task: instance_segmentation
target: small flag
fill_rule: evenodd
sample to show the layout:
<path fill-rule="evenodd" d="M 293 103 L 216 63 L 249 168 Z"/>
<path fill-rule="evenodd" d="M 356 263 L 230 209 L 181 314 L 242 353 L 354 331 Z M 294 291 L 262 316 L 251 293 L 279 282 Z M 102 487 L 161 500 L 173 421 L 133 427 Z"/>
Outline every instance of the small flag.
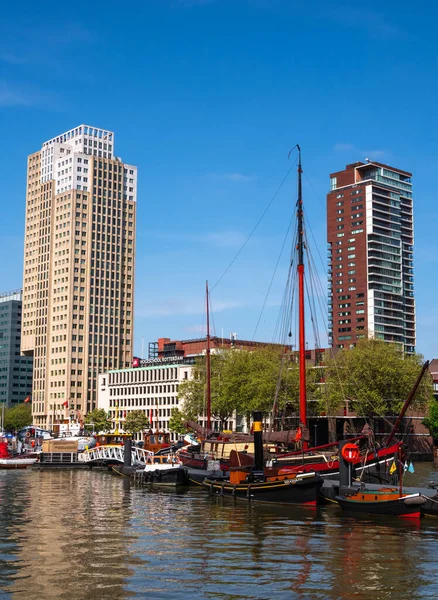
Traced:
<path fill-rule="evenodd" d="M 397 469 L 395 461 L 394 460 L 390 468 L 389 473 L 392 475 L 396 470 Z"/>
<path fill-rule="evenodd" d="M 412 461 L 409 463 L 408 472 L 413 473 L 415 472 L 414 466 L 412 462 Z"/>
<path fill-rule="evenodd" d="M 150 409 L 149 420 L 149 422 L 152 426 L 153 422 L 153 411 L 154 410 Z"/>
<path fill-rule="evenodd" d="M 31 397 L 29 396 L 25 398 L 24 403 L 29 403 L 31 401 Z"/>
<path fill-rule="evenodd" d="M 302 439 L 302 431 L 301 427 L 299 427 L 296 432 L 295 439 L 295 441 L 298 441 Z"/>
<path fill-rule="evenodd" d="M 408 469 L 408 464 L 406 460 L 403 467 L 404 472 L 406 472 Z"/>
<path fill-rule="evenodd" d="M 67 400 L 62 404 L 66 409 L 68 406 L 68 400 Z"/>

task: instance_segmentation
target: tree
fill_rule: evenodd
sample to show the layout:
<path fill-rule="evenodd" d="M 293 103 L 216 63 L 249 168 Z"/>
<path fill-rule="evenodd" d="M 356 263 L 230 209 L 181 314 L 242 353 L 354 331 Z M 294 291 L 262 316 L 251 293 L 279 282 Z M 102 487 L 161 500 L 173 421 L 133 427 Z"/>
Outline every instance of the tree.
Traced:
<path fill-rule="evenodd" d="M 245 402 L 247 391 L 245 387 L 248 374 L 248 357 L 249 353 L 235 350 L 226 350 L 211 355 L 211 413 L 214 418 L 219 419 L 221 426 L 230 418 L 235 410 L 239 411 Z M 182 408 L 184 413 L 196 419 L 197 415 L 206 414 L 206 364 L 205 357 L 200 357 L 195 364 L 191 379 L 181 383 L 179 387 L 179 398 L 183 401 Z"/>
<path fill-rule="evenodd" d="M 10 432 L 21 429 L 24 427 L 32 424 L 32 410 L 30 404 L 21 403 L 16 406 L 5 410 L 5 422 L 4 426 L 6 430 Z"/>
<path fill-rule="evenodd" d="M 88 429 L 93 429 L 93 431 L 106 433 L 110 431 L 113 427 L 112 423 L 108 415 L 104 409 L 95 409 L 85 415 L 85 427 Z"/>
<path fill-rule="evenodd" d="M 434 444 L 437 445 L 435 440 L 438 440 L 438 402 L 433 400 L 429 406 L 428 412 L 426 417 L 423 421 L 423 423 L 428 430 L 429 430 L 430 434 L 434 440 Z"/>
<path fill-rule="evenodd" d="M 142 410 L 135 410 L 128 413 L 123 424 L 124 431 L 133 435 L 142 431 L 149 427 L 149 422 L 147 417 Z"/>
<path fill-rule="evenodd" d="M 299 401 L 299 370 L 295 355 L 285 353 L 283 346 L 266 346 L 249 352 L 235 349 L 222 351 L 211 355 L 211 415 L 220 420 L 222 426 L 232 415 L 234 411 L 249 418 L 253 410 L 259 410 L 267 414 L 272 410 L 275 398 L 277 398 L 277 409 L 280 410 L 286 406 L 297 409 Z M 183 402 L 183 411 L 196 415 L 205 413 L 205 357 L 201 357 L 195 365 L 192 378 L 180 384 L 179 396 Z M 315 369 L 308 368 L 307 390 L 309 395 L 316 394 L 318 375 Z"/>
<path fill-rule="evenodd" d="M 171 414 L 168 425 L 169 430 L 176 433 L 180 435 L 184 435 L 187 431 L 186 427 L 185 427 L 184 423 L 188 420 L 182 411 L 175 407 L 171 410 Z"/>
<path fill-rule="evenodd" d="M 326 374 L 327 387 L 326 412 L 329 414 L 345 405 L 347 399 L 350 409 L 356 411 L 359 415 L 371 417 L 398 414 L 415 382 L 421 369 L 423 359 L 421 355 L 405 355 L 398 345 L 375 339 L 362 339 L 351 349 L 343 349 L 327 361 Z M 432 398 L 432 383 L 427 374 L 421 381 L 413 403 L 418 408 L 425 408 Z"/>

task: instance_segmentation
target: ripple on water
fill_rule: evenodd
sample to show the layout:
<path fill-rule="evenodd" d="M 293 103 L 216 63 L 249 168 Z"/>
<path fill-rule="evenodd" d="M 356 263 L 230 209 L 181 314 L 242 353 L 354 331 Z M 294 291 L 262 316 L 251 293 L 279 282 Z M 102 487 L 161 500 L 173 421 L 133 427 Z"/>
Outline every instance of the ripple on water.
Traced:
<path fill-rule="evenodd" d="M 58 598 L 72 600 L 142 598 L 221 598 L 379 598 L 438 597 L 438 554 L 437 521 L 423 521 L 419 526 L 395 520 L 350 519 L 334 505 L 320 511 L 283 507 L 274 508 L 236 503 L 229 499 L 211 498 L 199 489 L 177 494 L 131 487 L 128 482 L 104 472 L 73 471 L 49 472 L 0 472 L 0 588 L 5 598 Z"/>

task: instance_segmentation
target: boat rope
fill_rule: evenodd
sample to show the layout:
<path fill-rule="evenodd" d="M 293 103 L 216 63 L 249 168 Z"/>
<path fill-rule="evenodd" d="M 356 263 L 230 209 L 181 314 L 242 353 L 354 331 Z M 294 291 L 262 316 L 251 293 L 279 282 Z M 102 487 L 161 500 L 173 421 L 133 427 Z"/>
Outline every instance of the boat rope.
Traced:
<path fill-rule="evenodd" d="M 233 265 L 239 256 L 246 246 L 270 208 L 274 201 L 278 195 L 291 172 L 297 163 L 298 157 L 297 157 L 286 173 L 277 189 L 251 231 L 248 236 L 224 271 L 216 282 L 213 286 L 210 291 L 211 293 L 216 288 Z"/>
<path fill-rule="evenodd" d="M 257 322 L 253 333 L 252 340 L 254 341 L 257 331 L 265 309 L 269 296 L 272 287 L 278 268 L 281 258 L 283 254 L 286 243 L 292 226 L 293 220 L 291 220 L 289 224 L 285 235 L 283 241 L 277 261 L 269 284 L 264 300 Z"/>

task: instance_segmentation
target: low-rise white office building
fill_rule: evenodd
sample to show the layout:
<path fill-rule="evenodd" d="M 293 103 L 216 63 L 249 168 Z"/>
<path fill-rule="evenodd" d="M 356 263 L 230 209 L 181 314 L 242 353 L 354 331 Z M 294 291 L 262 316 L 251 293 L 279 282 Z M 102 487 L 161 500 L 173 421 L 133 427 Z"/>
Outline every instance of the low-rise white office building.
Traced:
<path fill-rule="evenodd" d="M 182 409 L 183 401 L 179 400 L 178 392 L 180 383 L 191 378 L 194 361 L 194 357 L 172 357 L 165 359 L 151 359 L 145 360 L 134 358 L 132 368 L 117 370 L 112 370 L 99 375 L 98 382 L 98 399 L 97 408 L 104 409 L 115 423 L 117 418 L 120 419 L 119 428 L 123 430 L 123 422 L 126 415 L 135 410 L 142 410 L 149 420 L 151 429 L 170 432 L 172 439 L 176 440 L 179 436 L 169 430 L 168 425 L 171 415 L 172 409 L 177 408 Z M 231 419 L 226 425 L 226 429 L 232 429 L 236 426 L 235 419 Z M 200 416 L 197 421 L 201 426 L 206 426 L 206 416 Z M 212 421 L 213 428 L 219 429 L 219 422 Z"/>
<path fill-rule="evenodd" d="M 113 420 L 120 418 L 119 428 L 123 429 L 123 420 L 128 413 L 135 410 L 142 410 L 148 418 L 152 429 L 168 431 L 168 424 L 172 409 L 180 407 L 178 397 L 178 389 L 181 382 L 190 378 L 194 360 L 178 358 L 173 360 L 154 359 L 150 360 L 134 359 L 132 368 L 110 371 L 99 375 L 98 396 L 98 408 L 104 409 Z"/>

